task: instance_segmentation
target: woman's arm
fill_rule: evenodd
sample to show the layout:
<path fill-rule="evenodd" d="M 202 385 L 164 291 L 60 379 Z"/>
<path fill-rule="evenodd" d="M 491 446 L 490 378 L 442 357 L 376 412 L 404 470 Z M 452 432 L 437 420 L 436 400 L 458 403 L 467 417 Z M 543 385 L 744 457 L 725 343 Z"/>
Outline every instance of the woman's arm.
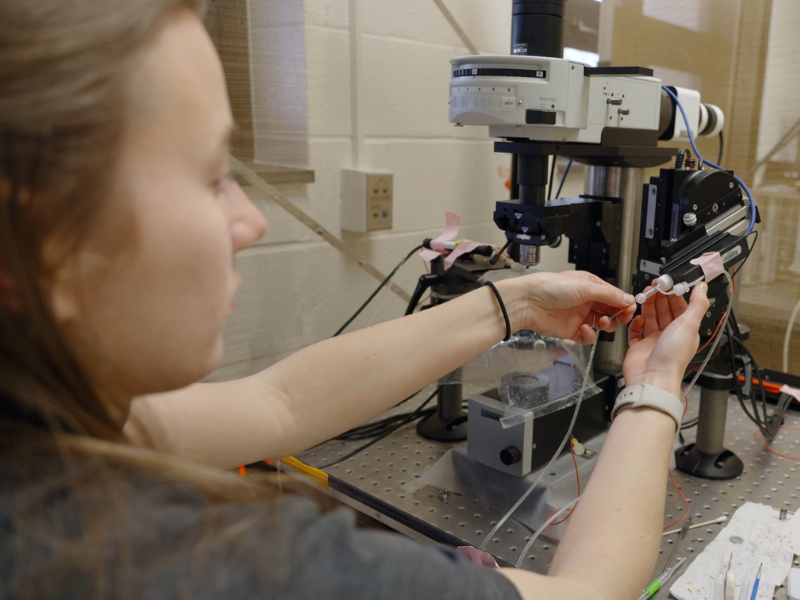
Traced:
<path fill-rule="evenodd" d="M 283 457 L 310 447 L 374 416 L 490 348 L 505 336 L 505 327 L 499 305 L 490 289 L 482 288 L 432 309 L 315 344 L 251 377 L 225 383 L 196 385 L 174 392 L 134 400 L 125 432 L 135 442 L 205 463 L 225 468 L 269 458 Z M 513 331 L 525 328 L 586 343 L 595 340 L 591 323 L 611 332 L 616 324 L 606 316 L 628 307 L 619 318 L 627 323 L 634 310 L 632 297 L 587 273 L 570 272 L 561 274 L 539 273 L 497 283 L 509 314 Z"/>
<path fill-rule="evenodd" d="M 588 597 L 603 600 L 636 599 L 647 584 L 657 557 L 665 503 L 668 461 L 675 435 L 675 420 L 663 413 L 648 407 L 620 411 L 612 426 L 588 485 L 569 521 L 547 577 L 517 570 L 504 570 L 525 599 Z M 698 344 L 697 330 L 707 309 L 706 287 L 704 283 L 696 285 L 688 309 L 681 298 L 659 296 L 650 299 L 629 329 L 629 351 L 625 359 L 624 372 L 627 384 L 649 383 L 680 397 L 680 384 L 684 371 Z"/>

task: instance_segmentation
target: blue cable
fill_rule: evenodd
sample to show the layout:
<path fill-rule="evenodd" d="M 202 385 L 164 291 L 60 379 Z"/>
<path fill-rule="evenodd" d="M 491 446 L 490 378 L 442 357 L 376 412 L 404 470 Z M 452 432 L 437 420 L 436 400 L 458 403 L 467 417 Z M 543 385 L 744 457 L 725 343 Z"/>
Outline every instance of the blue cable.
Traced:
<path fill-rule="evenodd" d="M 557 191 L 554 199 L 558 199 L 560 195 L 563 186 L 573 161 L 570 159 L 567 165 L 563 174 Z"/>
<path fill-rule="evenodd" d="M 681 103 L 673 92 L 666 86 L 662 86 L 663 90 L 668 94 L 678 107 L 683 117 L 692 149 L 695 153 L 696 157 L 713 168 L 719 170 L 724 170 L 723 168 L 703 158 L 696 146 L 694 137 L 692 133 L 686 113 Z M 756 222 L 756 205 L 753 197 L 749 189 L 743 181 L 738 176 L 733 175 L 735 180 L 745 192 L 749 200 L 751 210 L 750 223 L 745 235 L 749 235 L 754 229 Z"/>

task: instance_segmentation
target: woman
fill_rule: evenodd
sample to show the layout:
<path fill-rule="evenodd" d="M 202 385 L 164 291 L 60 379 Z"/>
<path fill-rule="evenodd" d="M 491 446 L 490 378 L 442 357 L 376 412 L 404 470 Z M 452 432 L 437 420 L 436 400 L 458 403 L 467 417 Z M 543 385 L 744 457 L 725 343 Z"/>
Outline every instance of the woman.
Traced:
<path fill-rule="evenodd" d="M 676 422 L 663 411 L 645 406 L 620 412 L 608 435 L 601 457 L 547 575 L 473 567 L 447 551 L 422 548 L 404 538 L 353 530 L 350 515 L 338 510 L 322 516 L 306 501 L 278 496 L 277 490 L 236 480 L 214 469 L 289 455 L 331 437 L 383 410 L 497 343 L 507 333 L 498 300 L 486 287 L 426 312 L 317 344 L 249 378 L 224 384 L 192 385 L 214 369 L 222 353 L 221 331 L 239 281 L 232 258 L 266 232 L 266 223 L 229 176 L 226 154 L 233 125 L 220 64 L 191 0 L 6 0 L 0 7 L 0 478 L 0 596 L 14 598 L 196 598 L 200 597 L 445 598 L 634 598 L 654 567 L 664 504 L 666 468 Z M 613 332 L 612 313 L 627 323 L 634 313 L 633 298 L 586 273 L 532 275 L 496 284 L 515 330 L 526 328 L 588 344 L 597 336 L 591 325 Z M 708 304 L 701 283 L 688 306 L 680 299 L 651 299 L 631 325 L 625 373 L 628 384 L 646 383 L 678 397 L 683 372 L 698 343 L 697 329 Z M 447 354 L 436 349 L 445 331 L 450 339 Z M 403 375 L 393 366 L 403 359 Z"/>

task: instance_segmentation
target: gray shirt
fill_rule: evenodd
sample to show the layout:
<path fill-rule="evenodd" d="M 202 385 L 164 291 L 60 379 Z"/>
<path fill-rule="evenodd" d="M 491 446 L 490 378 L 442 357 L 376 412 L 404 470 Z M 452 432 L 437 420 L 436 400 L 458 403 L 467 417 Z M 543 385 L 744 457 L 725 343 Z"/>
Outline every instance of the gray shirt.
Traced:
<path fill-rule="evenodd" d="M 67 488 L 65 476 L 42 473 L 21 477 L 0 465 L 0 597 L 18 600 L 63 598 L 87 600 L 98 598 L 149 600 L 186 599 L 395 599 L 520 599 L 513 585 L 495 570 L 473 566 L 450 548 L 428 548 L 396 534 L 357 529 L 351 511 L 338 509 L 322 514 L 311 500 L 287 496 L 273 501 L 213 505 L 187 485 L 165 482 L 147 474 L 98 474 L 90 467 L 79 468 L 78 485 Z"/>

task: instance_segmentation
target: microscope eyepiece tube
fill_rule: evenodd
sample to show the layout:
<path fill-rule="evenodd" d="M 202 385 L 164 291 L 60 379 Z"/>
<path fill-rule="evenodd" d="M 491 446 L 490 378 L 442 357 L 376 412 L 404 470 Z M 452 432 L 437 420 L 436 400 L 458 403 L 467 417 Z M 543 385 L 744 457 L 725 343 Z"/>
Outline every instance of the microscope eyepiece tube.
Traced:
<path fill-rule="evenodd" d="M 511 54 L 562 58 L 564 47 L 563 37 L 565 6 L 565 0 L 513 0 Z"/>

